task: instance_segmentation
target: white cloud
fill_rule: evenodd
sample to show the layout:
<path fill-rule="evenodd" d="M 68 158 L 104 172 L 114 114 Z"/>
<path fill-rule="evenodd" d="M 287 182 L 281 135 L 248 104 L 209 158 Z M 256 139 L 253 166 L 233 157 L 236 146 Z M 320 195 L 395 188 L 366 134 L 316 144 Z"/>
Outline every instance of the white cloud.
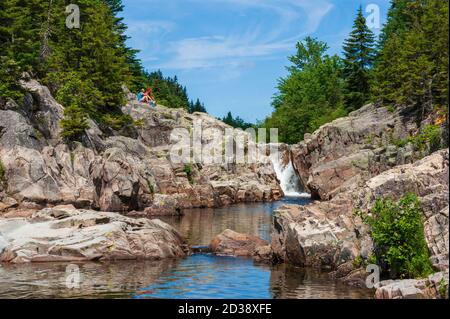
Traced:
<path fill-rule="evenodd" d="M 183 39 L 169 43 L 165 51 L 172 57 L 159 67 L 185 70 L 193 69 L 228 68 L 239 68 L 256 59 L 269 57 L 274 54 L 292 49 L 294 45 L 300 38 L 317 30 L 323 18 L 334 6 L 327 0 L 286 0 L 282 1 L 266 0 L 208 0 L 207 4 L 202 0 L 188 0 L 201 4 L 219 6 L 221 10 L 251 10 L 258 9 L 273 13 L 273 20 L 268 22 L 267 25 L 247 26 L 239 34 L 217 35 L 209 35 L 201 37 Z"/>
<path fill-rule="evenodd" d="M 161 39 L 166 35 L 175 30 L 176 26 L 174 22 L 162 20 L 133 20 L 127 21 L 128 29 L 127 33 L 130 37 L 129 42 L 130 46 L 141 51 L 140 57 L 143 62 L 158 61 L 158 52 L 163 48 Z"/>

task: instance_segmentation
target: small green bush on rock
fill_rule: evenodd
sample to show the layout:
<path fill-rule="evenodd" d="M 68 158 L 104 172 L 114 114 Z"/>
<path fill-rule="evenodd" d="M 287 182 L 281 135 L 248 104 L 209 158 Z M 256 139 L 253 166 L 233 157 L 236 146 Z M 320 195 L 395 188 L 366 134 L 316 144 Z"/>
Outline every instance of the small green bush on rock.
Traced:
<path fill-rule="evenodd" d="M 0 159 L 0 183 L 4 182 L 6 178 L 6 169 L 2 161 Z"/>
<path fill-rule="evenodd" d="M 371 227 L 371 235 L 374 241 L 376 261 L 381 267 L 384 273 L 388 272 L 391 278 L 411 278 L 424 277 L 433 272 L 425 239 L 422 218 L 423 213 L 421 208 L 419 199 L 413 194 L 407 194 L 397 202 L 390 199 L 378 199 L 368 215 L 363 217 L 364 221 Z"/>
<path fill-rule="evenodd" d="M 61 136 L 67 140 L 72 141 L 80 140 L 82 135 L 86 132 L 84 131 L 89 128 L 87 121 L 87 118 L 82 109 L 76 106 L 72 105 L 73 106 L 66 107 L 64 111 L 64 118 L 60 122 L 62 130 Z"/>
<path fill-rule="evenodd" d="M 422 152 L 426 150 L 431 153 L 440 149 L 441 147 L 441 128 L 436 125 L 428 125 L 424 127 L 420 133 L 414 136 L 411 136 L 405 139 L 396 139 L 391 136 L 391 143 L 399 147 L 404 147 L 406 144 L 411 143 L 416 151 Z"/>
<path fill-rule="evenodd" d="M 188 181 L 189 179 L 190 184 L 193 184 L 194 182 L 193 176 L 193 172 L 192 165 L 190 164 L 186 164 L 184 167 L 184 171 L 187 175 Z"/>

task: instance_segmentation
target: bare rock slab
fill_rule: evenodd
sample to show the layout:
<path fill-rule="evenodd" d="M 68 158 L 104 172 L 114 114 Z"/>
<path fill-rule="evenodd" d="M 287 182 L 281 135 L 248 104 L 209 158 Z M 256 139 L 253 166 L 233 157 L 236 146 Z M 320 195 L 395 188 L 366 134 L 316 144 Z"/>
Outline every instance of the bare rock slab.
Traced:
<path fill-rule="evenodd" d="M 111 260 L 144 259 L 157 260 L 167 258 L 184 257 L 188 252 L 187 245 L 175 229 L 159 220 L 137 219 L 126 217 L 116 213 L 89 211 L 91 210 L 78 210 L 70 205 L 43 209 L 33 214 L 31 218 L 16 218 L 0 219 L 0 262 L 20 263 L 33 262 Z"/>
<path fill-rule="evenodd" d="M 376 286 L 377 289 L 375 295 L 375 299 L 439 299 L 448 298 L 449 276 L 448 270 L 445 272 L 441 272 L 431 275 L 425 279 L 388 280 L 380 282 Z"/>

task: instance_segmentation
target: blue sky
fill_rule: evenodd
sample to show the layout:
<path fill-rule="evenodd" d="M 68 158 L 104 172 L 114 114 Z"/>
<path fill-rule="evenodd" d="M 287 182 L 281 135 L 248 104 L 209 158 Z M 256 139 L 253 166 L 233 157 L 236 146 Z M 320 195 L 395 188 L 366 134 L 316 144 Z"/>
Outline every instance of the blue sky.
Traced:
<path fill-rule="evenodd" d="M 128 27 L 129 46 L 141 50 L 139 56 L 148 70 L 161 69 L 164 74 L 172 76 L 177 75 L 180 83 L 186 86 L 190 97 L 194 99 L 199 98 L 204 102 L 209 113 L 217 117 L 225 115 L 229 111 L 249 121 L 262 120 L 272 112 L 271 101 L 276 91 L 277 79 L 286 75 L 287 57 L 295 52 L 295 43 L 310 35 L 328 43 L 331 53 L 341 54 L 342 43 L 350 32 L 357 9 L 361 4 L 364 10 L 367 5 L 374 4 L 380 8 L 381 23 L 384 23 L 390 0 L 192 0 L 123 0 L 125 7 L 123 16 Z"/>

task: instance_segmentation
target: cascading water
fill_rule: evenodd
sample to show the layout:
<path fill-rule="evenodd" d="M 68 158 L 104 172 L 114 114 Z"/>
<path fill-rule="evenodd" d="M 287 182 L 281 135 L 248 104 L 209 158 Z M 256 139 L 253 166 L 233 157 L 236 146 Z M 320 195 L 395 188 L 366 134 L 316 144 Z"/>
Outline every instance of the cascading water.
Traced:
<path fill-rule="evenodd" d="M 300 180 L 295 171 L 291 159 L 287 164 L 283 165 L 283 164 L 278 153 L 270 155 L 277 177 L 280 181 L 280 185 L 285 195 L 291 197 L 310 197 L 310 194 L 303 192 Z"/>

